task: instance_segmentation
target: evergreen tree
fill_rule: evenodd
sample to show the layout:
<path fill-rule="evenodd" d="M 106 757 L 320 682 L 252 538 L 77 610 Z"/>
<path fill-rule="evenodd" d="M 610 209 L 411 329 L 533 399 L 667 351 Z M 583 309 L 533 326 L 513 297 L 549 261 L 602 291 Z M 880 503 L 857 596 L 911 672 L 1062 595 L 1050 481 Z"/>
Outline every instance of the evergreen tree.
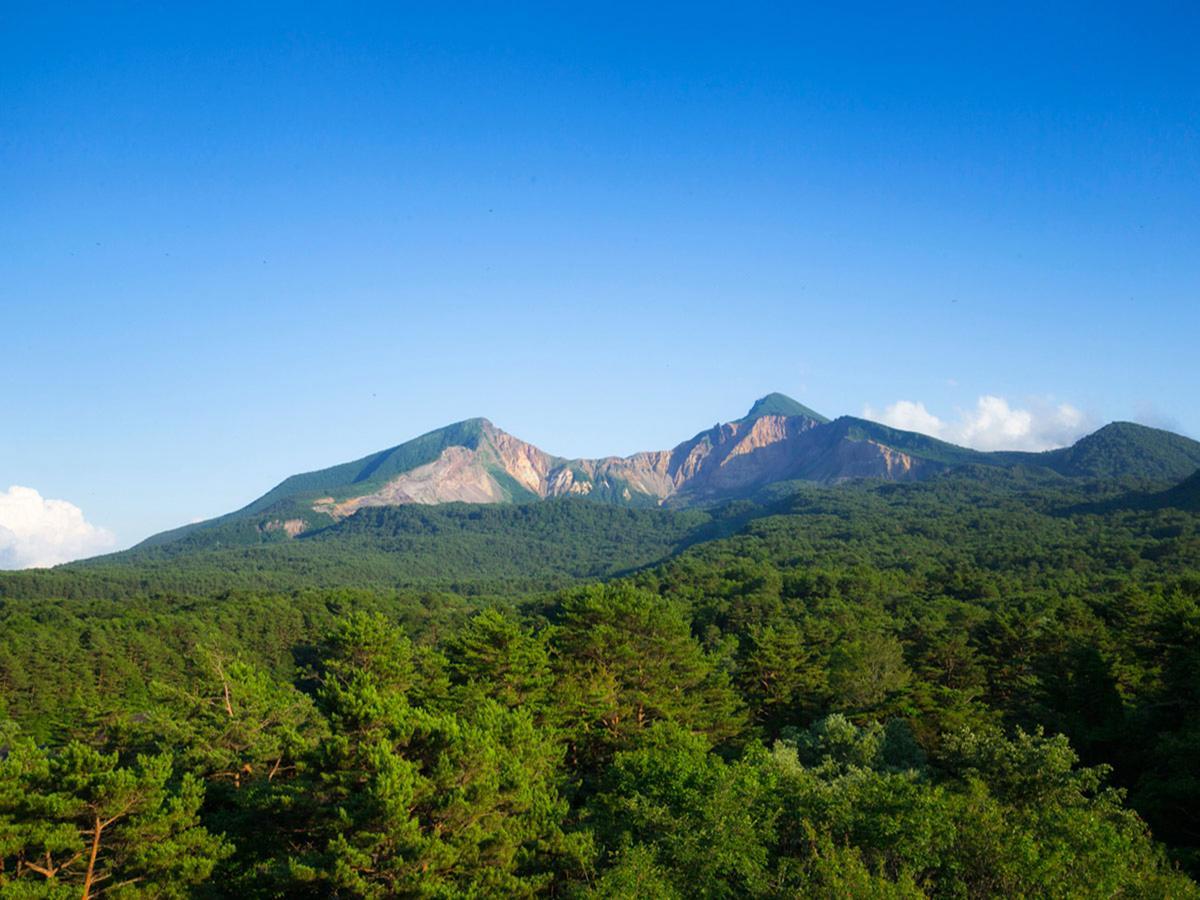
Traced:
<path fill-rule="evenodd" d="M 716 741 L 738 734 L 743 725 L 743 715 L 726 671 L 707 656 L 691 634 L 683 607 L 658 595 L 621 583 L 583 589 L 566 595 L 562 602 L 562 621 L 554 642 L 562 678 L 568 727 L 577 760 L 599 762 L 617 750 L 634 746 L 640 734 L 657 720 L 671 721 Z"/>
<path fill-rule="evenodd" d="M 332 890 L 368 897 L 401 896 L 530 895 L 554 877 L 547 861 L 571 852 L 560 825 L 567 809 L 555 786 L 562 750 L 535 726 L 529 713 L 486 701 L 462 716 L 431 710 L 409 702 L 415 686 L 410 643 L 382 619 L 356 615 L 342 624 L 327 641 L 319 703 L 332 732 L 318 747 L 311 764 L 312 821 L 307 830 L 311 848 L 294 859 L 293 872 L 298 885 L 307 884 L 317 893 Z"/>
<path fill-rule="evenodd" d="M 175 780 L 170 755 L 140 756 L 130 765 L 120 765 L 116 754 L 105 755 L 76 742 L 50 753 L 25 738 L 14 743 L 0 762 L 0 894 L 11 896 L 134 897 L 188 897 L 191 887 L 204 882 L 231 847 L 199 825 L 198 814 L 203 798 L 203 785 L 190 774 Z"/>

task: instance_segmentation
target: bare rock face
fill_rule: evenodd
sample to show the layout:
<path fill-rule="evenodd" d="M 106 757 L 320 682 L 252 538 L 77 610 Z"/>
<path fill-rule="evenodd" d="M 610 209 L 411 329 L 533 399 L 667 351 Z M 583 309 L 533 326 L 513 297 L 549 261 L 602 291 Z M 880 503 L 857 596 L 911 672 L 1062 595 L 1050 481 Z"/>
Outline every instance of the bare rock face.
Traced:
<path fill-rule="evenodd" d="M 683 471 L 688 474 L 677 482 L 677 491 L 687 493 L 717 493 L 737 490 L 790 477 L 807 433 L 820 424 L 806 417 L 792 417 L 765 415 L 752 420 L 731 423 L 714 430 L 712 439 L 691 449 L 688 453 Z"/>
<path fill-rule="evenodd" d="M 546 497 L 548 479 L 554 462 L 553 458 L 536 447 L 518 439 L 488 423 L 484 427 L 485 437 L 501 468 L 525 489 L 542 497 Z"/>
<path fill-rule="evenodd" d="M 808 415 L 763 414 L 716 426 L 669 450 L 641 452 L 627 457 L 570 460 L 552 456 L 483 420 L 477 446 L 447 446 L 435 460 L 402 473 L 368 493 L 347 499 L 322 498 L 311 505 L 314 510 L 341 519 L 364 507 L 455 502 L 494 503 L 525 499 L 589 495 L 623 503 L 686 505 L 733 496 L 776 481 L 800 478 L 828 483 L 857 478 L 911 480 L 925 474 L 926 462 L 871 440 L 855 440 Z"/>
<path fill-rule="evenodd" d="M 289 538 L 293 538 L 304 532 L 307 528 L 307 524 L 305 520 L 301 519 L 291 519 L 285 520 L 274 519 L 261 526 L 260 530 L 268 533 L 281 530 L 285 532 Z"/>
<path fill-rule="evenodd" d="M 434 504 L 451 502 L 484 503 L 502 502 L 505 498 L 502 488 L 486 468 L 478 464 L 479 451 L 461 447 L 449 447 L 433 462 L 420 466 L 393 479 L 377 491 L 358 497 L 338 502 L 330 500 L 317 501 L 313 506 L 314 511 L 326 513 L 336 518 L 343 518 L 364 507 L 387 506 L 410 504 Z"/>
<path fill-rule="evenodd" d="M 260 539 L 306 537 L 364 508 L 412 504 L 529 502 L 544 498 L 579 497 L 620 505 L 686 508 L 751 497 L 770 484 L 789 480 L 831 484 L 857 479 L 917 481 L 960 466 L 1036 466 L 1064 477 L 1113 477 L 1125 472 L 1149 479 L 1168 477 L 1185 481 L 1162 495 L 1148 495 L 1137 502 L 1192 509 L 1200 505 L 1200 442 L 1129 423 L 1113 423 L 1068 448 L 1035 453 L 1005 451 L 985 453 L 852 416 L 831 420 L 781 394 L 770 394 L 756 401 L 746 416 L 700 433 L 670 449 L 590 459 L 568 459 L 549 454 L 479 418 L 463 420 L 350 462 L 291 476 L 251 503 L 214 521 L 251 519 Z M 147 539 L 143 546 L 160 546 L 212 523 L 195 523 Z"/>

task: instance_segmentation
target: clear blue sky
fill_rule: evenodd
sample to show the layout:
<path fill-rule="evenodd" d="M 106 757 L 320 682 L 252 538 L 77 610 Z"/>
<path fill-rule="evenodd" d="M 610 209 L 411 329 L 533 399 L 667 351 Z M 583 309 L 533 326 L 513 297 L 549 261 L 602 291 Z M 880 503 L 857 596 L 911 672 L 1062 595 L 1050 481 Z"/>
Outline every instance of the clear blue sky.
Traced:
<path fill-rule="evenodd" d="M 0 492 L 15 483 L 76 504 L 124 546 L 157 530 L 241 506 L 289 474 L 357 457 L 457 419 L 479 414 L 556 454 L 595 455 L 669 446 L 777 389 L 833 416 L 910 400 L 950 423 L 990 394 L 1022 410 L 1069 404 L 1094 423 L 1131 417 L 1200 437 L 1200 13 L 1194 3 L 896 6 L 702 4 L 248 4 L 5 4 L 0 9 L 0 342 L 5 417 L 0 435 Z"/>

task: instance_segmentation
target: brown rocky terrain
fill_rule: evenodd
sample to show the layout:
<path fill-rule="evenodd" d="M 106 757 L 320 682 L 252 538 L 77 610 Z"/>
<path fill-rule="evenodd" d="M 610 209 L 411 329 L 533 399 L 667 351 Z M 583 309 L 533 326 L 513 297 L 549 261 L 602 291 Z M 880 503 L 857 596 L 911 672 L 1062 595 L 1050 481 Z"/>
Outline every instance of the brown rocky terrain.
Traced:
<path fill-rule="evenodd" d="M 763 414 L 717 426 L 669 450 L 642 452 L 626 457 L 569 460 L 553 456 L 483 420 L 477 446 L 448 446 L 432 461 L 395 476 L 385 484 L 359 496 L 341 499 L 320 498 L 311 505 L 314 511 L 342 518 L 364 507 L 455 502 L 492 503 L 528 498 L 598 495 L 617 502 L 680 505 L 735 494 L 777 481 L 793 478 L 832 482 L 853 478 L 915 479 L 929 466 L 926 462 L 872 440 L 853 440 L 830 433 L 826 424 L 806 415 Z"/>

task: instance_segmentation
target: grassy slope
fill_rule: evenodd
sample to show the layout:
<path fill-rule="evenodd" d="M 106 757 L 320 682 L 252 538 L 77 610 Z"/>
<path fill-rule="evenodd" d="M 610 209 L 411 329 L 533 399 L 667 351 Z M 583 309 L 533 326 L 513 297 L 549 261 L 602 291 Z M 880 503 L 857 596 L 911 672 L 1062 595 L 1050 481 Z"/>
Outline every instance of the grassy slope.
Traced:
<path fill-rule="evenodd" d="M 256 544 L 262 539 L 248 530 L 250 517 L 268 514 L 283 519 L 303 508 L 303 517 L 311 519 L 314 514 L 306 500 L 330 495 L 336 499 L 369 493 L 397 475 L 435 460 L 447 448 L 453 446 L 477 447 L 482 433 L 484 419 L 471 419 L 433 431 L 397 446 L 357 460 L 324 469 L 292 476 L 243 508 L 219 518 L 156 534 L 137 546 L 141 548 L 170 543 L 199 532 L 207 532 L 242 521 L 224 532 L 230 541 L 239 536 Z"/>
<path fill-rule="evenodd" d="M 789 397 L 780 393 L 771 393 L 756 401 L 746 416 L 741 421 L 746 421 L 762 416 L 770 415 L 781 416 L 804 416 L 821 423 L 829 423 L 829 419 Z"/>

